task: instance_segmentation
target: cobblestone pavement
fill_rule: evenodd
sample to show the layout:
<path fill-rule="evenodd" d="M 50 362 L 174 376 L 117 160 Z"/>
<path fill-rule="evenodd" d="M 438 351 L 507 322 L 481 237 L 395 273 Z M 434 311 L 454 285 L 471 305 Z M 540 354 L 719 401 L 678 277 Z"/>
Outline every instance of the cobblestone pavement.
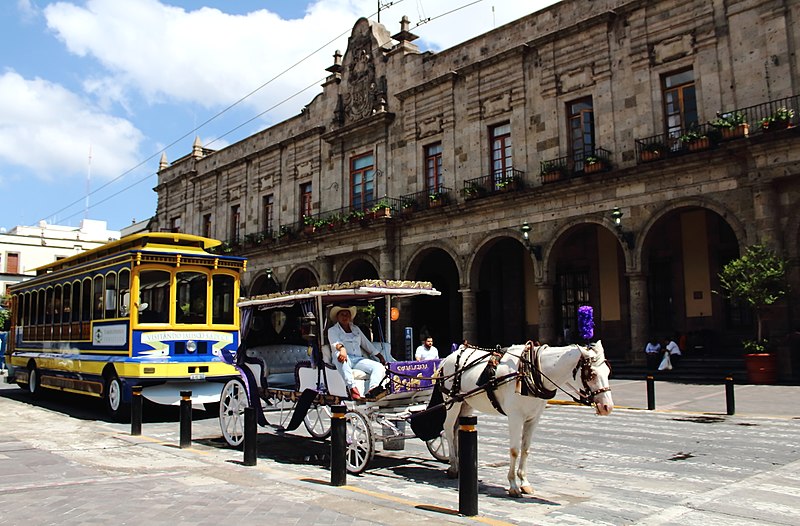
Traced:
<path fill-rule="evenodd" d="M 368 470 L 360 476 L 348 476 L 347 487 L 329 486 L 329 445 L 301 435 L 285 436 L 260 428 L 257 467 L 241 466 L 242 452 L 224 447 L 216 420 L 195 412 L 192 448 L 179 449 L 177 419 L 170 413 L 145 421 L 142 437 L 130 437 L 128 426 L 104 421 L 98 403 L 82 398 L 31 400 L 15 386 L 0 385 L 0 524 L 30 524 L 91 525 L 113 521 L 120 524 L 257 524 L 421 524 L 476 523 L 503 524 L 703 524 L 795 524 L 800 504 L 800 413 L 794 404 L 799 387 L 737 386 L 737 415 L 727 417 L 723 387 L 659 383 L 656 387 L 657 411 L 639 410 L 647 404 L 644 382 L 617 381 L 613 386 L 617 409 L 610 417 L 596 417 L 590 409 L 559 403 L 549 406 L 535 434 L 528 473 L 536 492 L 534 496 L 516 500 L 506 496 L 507 452 L 505 418 L 479 414 L 479 517 L 458 517 L 457 481 L 444 478 L 444 465 L 434 461 L 420 440 L 408 440 L 403 451 L 379 451 Z"/>

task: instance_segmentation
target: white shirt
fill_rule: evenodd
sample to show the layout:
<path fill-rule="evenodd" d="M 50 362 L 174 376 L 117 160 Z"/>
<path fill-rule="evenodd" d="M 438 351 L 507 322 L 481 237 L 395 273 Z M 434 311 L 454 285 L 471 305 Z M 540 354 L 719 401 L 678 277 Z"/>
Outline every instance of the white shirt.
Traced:
<path fill-rule="evenodd" d="M 674 341 L 670 340 L 668 344 L 666 345 L 665 350 L 669 352 L 674 355 L 680 355 L 682 354 L 678 345 Z"/>
<path fill-rule="evenodd" d="M 335 359 L 338 354 L 336 347 L 340 344 L 344 345 L 348 356 L 352 359 L 356 358 L 360 359 L 364 357 L 361 351 L 365 351 L 370 357 L 375 356 L 377 351 L 359 328 L 355 324 L 350 324 L 351 332 L 347 332 L 337 323 L 328 329 L 328 338 L 331 348 L 332 357 Z"/>
<path fill-rule="evenodd" d="M 427 349 L 424 345 L 420 345 L 416 350 L 415 357 L 417 361 L 439 359 L 439 354 L 437 349 L 434 345 Z"/>
<path fill-rule="evenodd" d="M 645 349 L 645 352 L 649 354 L 653 354 L 658 353 L 661 349 L 661 345 L 658 343 L 648 343 Z"/>

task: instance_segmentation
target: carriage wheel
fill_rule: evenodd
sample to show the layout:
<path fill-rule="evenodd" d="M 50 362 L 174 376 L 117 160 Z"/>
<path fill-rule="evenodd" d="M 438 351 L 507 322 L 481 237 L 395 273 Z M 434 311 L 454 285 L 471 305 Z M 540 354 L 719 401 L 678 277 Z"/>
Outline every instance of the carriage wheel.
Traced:
<path fill-rule="evenodd" d="M 221 430 L 224 438 L 228 444 L 233 447 L 237 447 L 242 444 L 244 437 L 244 411 L 249 405 L 245 388 L 240 379 L 232 379 L 227 382 L 223 388 L 221 395 L 219 410 L 219 417 Z"/>
<path fill-rule="evenodd" d="M 347 442 L 346 459 L 346 468 L 349 473 L 355 474 L 359 474 L 364 471 L 374 455 L 375 449 L 370 423 L 366 417 L 361 413 L 353 411 L 346 413 L 346 438 Z"/>
<path fill-rule="evenodd" d="M 439 437 L 426 441 L 426 446 L 433 457 L 437 460 L 444 463 L 449 463 L 449 451 L 447 442 L 444 436 L 444 432 L 442 431 Z"/>
<path fill-rule="evenodd" d="M 304 419 L 304 424 L 311 436 L 317 439 L 325 439 L 330 435 L 331 429 L 331 411 L 329 406 L 325 405 L 320 405 L 314 404 L 309 410 Z"/>

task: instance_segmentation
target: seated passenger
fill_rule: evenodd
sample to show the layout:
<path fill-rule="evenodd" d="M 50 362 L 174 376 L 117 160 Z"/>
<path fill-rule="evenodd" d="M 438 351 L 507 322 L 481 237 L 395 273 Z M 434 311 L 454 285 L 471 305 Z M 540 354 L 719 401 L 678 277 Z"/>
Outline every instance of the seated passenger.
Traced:
<path fill-rule="evenodd" d="M 433 341 L 432 337 L 427 337 L 422 344 L 416 349 L 415 356 L 416 361 L 433 360 L 439 358 L 439 353 L 437 348 L 433 346 Z"/>
<path fill-rule="evenodd" d="M 352 399 L 357 400 L 362 396 L 354 385 L 353 368 L 369 373 L 368 391 L 378 387 L 385 376 L 385 358 L 377 351 L 359 328 L 352 323 L 356 313 L 356 307 L 342 307 L 336 306 L 331 309 L 330 319 L 337 322 L 328 329 L 328 341 L 331 347 L 332 358 L 336 358 L 335 365 L 344 378 L 346 386 Z M 380 362 L 363 356 L 362 351 L 373 357 L 377 357 Z"/>

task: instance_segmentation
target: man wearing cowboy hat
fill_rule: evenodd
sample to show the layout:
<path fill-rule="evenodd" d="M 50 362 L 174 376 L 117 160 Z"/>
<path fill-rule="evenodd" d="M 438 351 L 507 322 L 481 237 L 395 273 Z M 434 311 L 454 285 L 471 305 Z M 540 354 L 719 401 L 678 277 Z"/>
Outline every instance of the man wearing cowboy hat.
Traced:
<path fill-rule="evenodd" d="M 373 347 L 371 343 L 359 328 L 352 322 L 356 314 L 356 307 L 348 307 L 334 306 L 330 312 L 330 319 L 336 323 L 328 329 L 328 341 L 331 347 L 332 355 L 336 360 L 335 365 L 344 378 L 351 397 L 355 400 L 361 399 L 361 395 L 354 384 L 353 369 L 357 369 L 369 373 L 368 391 L 379 386 L 386 373 L 385 366 L 385 358 Z M 380 362 L 363 356 L 362 350 L 372 357 L 377 357 Z"/>

